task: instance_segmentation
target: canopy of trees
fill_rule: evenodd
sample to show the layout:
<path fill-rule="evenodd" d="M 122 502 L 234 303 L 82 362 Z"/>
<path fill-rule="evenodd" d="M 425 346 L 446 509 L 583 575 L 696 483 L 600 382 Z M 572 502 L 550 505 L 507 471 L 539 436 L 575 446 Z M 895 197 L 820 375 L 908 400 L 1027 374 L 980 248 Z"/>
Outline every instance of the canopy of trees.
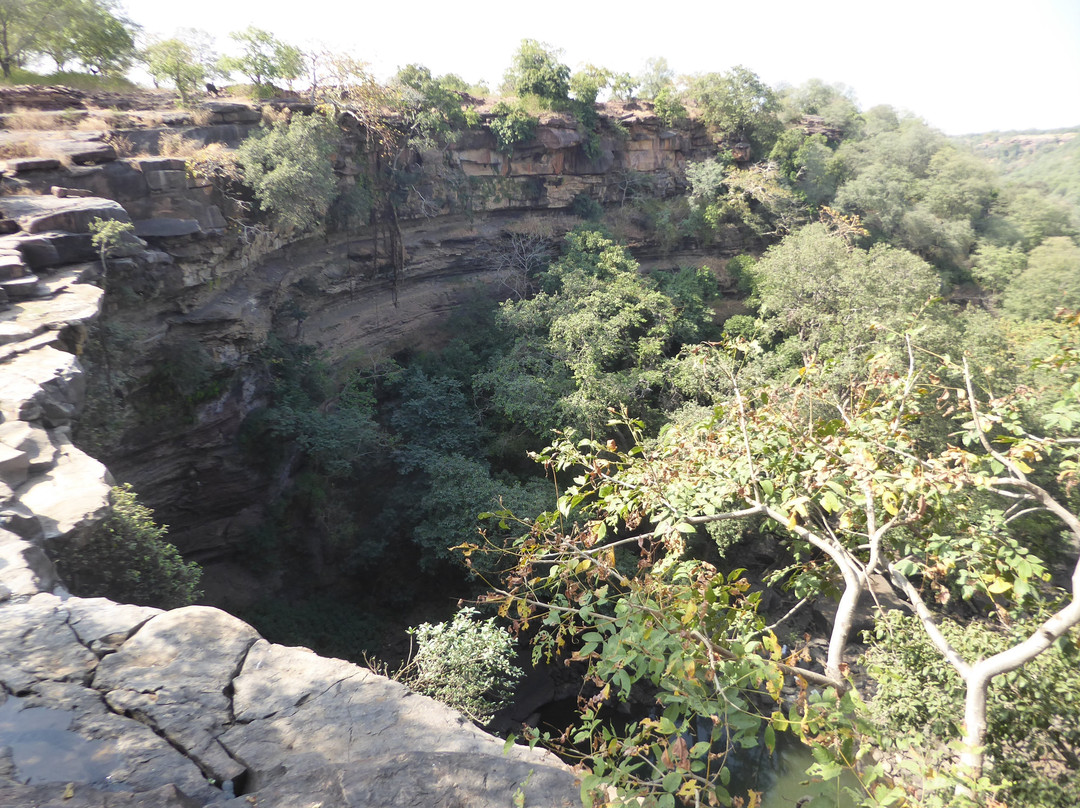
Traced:
<path fill-rule="evenodd" d="M 135 55 L 134 26 L 110 0 L 0 0 L 0 69 L 5 77 L 10 76 L 12 67 L 25 64 L 38 57 L 46 56 L 53 60 L 59 72 L 71 62 L 76 62 L 85 70 L 107 74 L 121 74 L 129 67 Z"/>

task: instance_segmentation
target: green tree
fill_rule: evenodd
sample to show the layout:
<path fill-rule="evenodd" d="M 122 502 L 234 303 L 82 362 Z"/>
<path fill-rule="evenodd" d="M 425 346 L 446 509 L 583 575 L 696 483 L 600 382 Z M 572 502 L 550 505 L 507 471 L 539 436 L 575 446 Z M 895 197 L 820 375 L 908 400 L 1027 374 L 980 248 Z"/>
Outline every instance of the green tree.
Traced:
<path fill-rule="evenodd" d="M 514 93 L 519 96 L 532 95 L 552 103 L 564 102 L 568 99 L 570 90 L 570 68 L 558 60 L 562 52 L 551 48 L 548 44 L 524 38 L 515 54 L 511 66 L 504 75 L 504 83 Z"/>
<path fill-rule="evenodd" d="M 152 511 L 139 503 L 130 483 L 112 489 L 110 496 L 111 509 L 108 516 L 94 528 L 85 544 L 65 550 L 58 559 L 60 573 L 73 593 L 82 597 L 103 596 L 116 601 L 169 609 L 189 605 L 201 595 L 198 589 L 202 569 L 194 562 L 184 562 L 175 547 L 166 540 L 167 528 L 154 523 Z"/>
<path fill-rule="evenodd" d="M 799 124 L 804 116 L 810 115 L 820 117 L 822 125 L 837 130 L 840 140 L 858 135 L 863 123 L 852 89 L 841 84 L 827 84 L 819 79 L 811 79 L 796 87 L 787 87 L 778 94 L 781 118 L 787 124 Z"/>
<path fill-rule="evenodd" d="M 575 99 L 582 104 L 591 106 L 595 103 L 600 92 L 609 85 L 613 77 L 611 71 L 590 64 L 585 66 L 581 70 L 574 72 L 570 78 L 570 91 Z"/>
<path fill-rule="evenodd" d="M 301 50 L 278 39 L 271 33 L 250 25 L 245 31 L 231 33 L 230 37 L 240 45 L 243 51 L 240 57 L 228 57 L 222 60 L 224 68 L 229 71 L 238 71 L 248 77 L 258 92 L 264 92 L 271 87 L 275 80 L 283 80 L 290 83 L 301 76 L 304 71 L 304 57 Z"/>
<path fill-rule="evenodd" d="M 624 72 L 611 75 L 611 90 L 612 98 L 625 102 L 633 101 L 635 91 L 639 85 L 638 80 L 630 74 Z"/>
<path fill-rule="evenodd" d="M 479 121 L 474 109 L 463 107 L 463 81 L 455 76 L 434 77 L 428 68 L 413 63 L 399 70 L 392 83 L 398 94 L 398 108 L 401 118 L 401 126 L 405 131 L 407 144 L 413 149 L 428 150 L 455 139 L 456 133 Z"/>
<path fill-rule="evenodd" d="M 238 150 L 238 157 L 244 173 L 244 180 L 254 191 L 261 208 L 272 216 L 278 225 L 303 231 L 323 223 L 336 195 L 337 185 L 333 159 L 338 145 L 338 128 L 322 114 L 296 115 L 288 122 L 280 122 L 243 142 Z"/>
<path fill-rule="evenodd" d="M 555 473 L 570 480 L 556 512 L 542 517 L 516 546 L 518 562 L 500 595 L 503 611 L 537 623 L 538 653 L 574 647 L 574 658 L 587 660 L 600 692 L 586 704 L 575 742 L 588 747 L 598 762 L 582 789 L 610 782 L 625 796 L 654 793 L 662 804 L 711 799 L 730 801 L 723 761 L 727 743 L 760 743 L 773 749 L 776 732 L 790 730 L 815 747 L 815 773 L 830 780 L 861 757 L 867 805 L 899 804 L 904 791 L 867 758 L 872 746 L 858 728 L 858 706 L 844 660 L 858 601 L 875 574 L 887 572 L 912 603 L 924 633 L 963 682 L 965 707 L 951 719 L 963 728 L 960 764 L 951 775 L 925 788 L 984 792 L 994 786 L 983 766 L 990 682 L 1027 666 L 1080 625 L 1080 563 L 1072 571 L 1072 593 L 1047 589 L 1047 566 L 1024 546 L 1015 514 L 1035 508 L 1054 519 L 1074 543 L 1080 536 L 1080 520 L 1050 488 L 1034 482 L 1036 464 L 1067 486 L 1075 484 L 1080 450 L 1070 431 L 1080 418 L 1080 322 L 1073 322 L 1069 346 L 1045 361 L 1064 371 L 1071 386 L 1053 406 L 1037 436 L 1019 421 L 1019 398 L 978 396 L 966 368 L 947 362 L 922 370 L 912 349 L 907 373 L 865 371 L 867 380 L 834 393 L 805 380 L 744 393 L 731 361 L 701 349 L 700 362 L 721 361 L 731 375 L 732 395 L 704 421 L 669 425 L 655 441 L 643 441 L 638 425 L 621 421 L 639 437 L 631 452 L 568 432 L 536 457 Z M 725 573 L 690 553 L 691 541 L 706 524 L 764 518 L 764 528 L 784 541 L 794 561 L 770 577 L 800 597 L 832 592 L 838 599 L 822 671 L 805 664 L 800 647 L 787 650 L 756 612 L 758 600 L 738 569 Z M 942 634 L 923 592 L 944 603 L 950 590 L 1017 616 L 1040 602 L 1046 611 L 1001 650 L 969 659 Z M 611 696 L 625 701 L 636 684 L 656 699 L 655 716 L 618 731 L 600 721 L 597 705 Z M 917 421 L 932 415 L 955 418 L 961 440 L 932 447 L 917 434 Z M 781 688 L 785 675 L 823 692 L 783 710 Z M 704 715 L 716 717 L 703 731 L 696 722 Z"/>
<path fill-rule="evenodd" d="M 780 130 L 778 115 L 779 105 L 775 92 L 754 73 L 743 66 L 737 66 L 722 74 L 710 73 L 691 77 L 687 93 L 699 109 L 702 120 L 716 129 L 718 135 L 726 142 L 748 140 L 759 154 L 767 154 Z"/>
<path fill-rule="evenodd" d="M 1080 248 L 1072 239 L 1065 237 L 1050 237 L 1029 253 L 1026 268 L 1009 283 L 1003 295 L 1003 309 L 1014 318 L 1032 320 L 1050 319 L 1058 307 L 1074 310 L 1080 308 Z"/>
<path fill-rule="evenodd" d="M 936 310 L 924 311 L 929 301 L 940 294 L 941 282 L 936 272 L 920 258 L 906 251 L 880 245 L 868 251 L 850 247 L 842 238 L 830 232 L 822 223 L 802 228 L 769 249 L 750 271 L 764 337 L 779 343 L 774 355 L 763 357 L 768 362 L 789 362 L 796 366 L 817 366 L 833 380 L 845 380 L 855 374 L 870 354 L 884 349 L 889 335 L 905 331 L 920 313 L 927 343 L 937 343 Z M 903 360 L 893 349 L 892 356 Z"/>
<path fill-rule="evenodd" d="M 63 18 L 56 21 L 44 35 L 38 49 L 54 60 L 57 70 L 63 70 L 68 60 L 77 59 L 85 69 L 108 75 L 122 73 L 131 65 L 136 53 L 133 35 L 136 26 L 124 18 L 112 3 L 98 0 L 66 0 L 59 4 L 63 10 Z"/>
<path fill-rule="evenodd" d="M 48 53 L 47 47 L 53 31 L 64 28 L 70 13 L 70 4 L 55 0 L 0 0 L 0 70 L 6 78 L 10 76 L 12 67 L 39 53 Z"/>
<path fill-rule="evenodd" d="M 642 73 L 638 76 L 637 81 L 640 87 L 640 96 L 647 100 L 655 100 L 664 89 L 669 88 L 674 89 L 675 81 L 675 74 L 664 57 L 655 57 L 647 60 Z"/>
<path fill-rule="evenodd" d="M 482 377 L 482 386 L 491 393 L 493 405 L 509 420 L 538 433 L 561 422 L 601 429 L 608 418 L 607 408 L 617 402 L 633 403 L 636 410 L 654 419 L 666 385 L 665 367 L 684 342 L 696 342 L 708 318 L 705 307 L 681 306 L 657 287 L 656 280 L 642 276 L 628 251 L 598 232 L 583 229 L 567 235 L 565 254 L 539 279 L 543 290 L 531 299 L 504 303 L 499 320 L 513 339 L 513 347 L 497 360 L 493 369 Z"/>
<path fill-rule="evenodd" d="M 171 83 L 178 91 L 184 104 L 190 103 L 192 93 L 209 77 L 215 74 L 216 58 L 209 46 L 209 36 L 204 32 L 193 29 L 183 29 L 176 37 L 152 43 L 143 50 L 141 57 L 155 81 Z"/>
<path fill-rule="evenodd" d="M 495 137 L 497 149 L 502 153 L 508 156 L 512 155 L 514 146 L 527 141 L 533 136 L 538 120 L 519 103 L 513 105 L 500 101 L 492 109 L 492 116 L 486 125 Z"/>

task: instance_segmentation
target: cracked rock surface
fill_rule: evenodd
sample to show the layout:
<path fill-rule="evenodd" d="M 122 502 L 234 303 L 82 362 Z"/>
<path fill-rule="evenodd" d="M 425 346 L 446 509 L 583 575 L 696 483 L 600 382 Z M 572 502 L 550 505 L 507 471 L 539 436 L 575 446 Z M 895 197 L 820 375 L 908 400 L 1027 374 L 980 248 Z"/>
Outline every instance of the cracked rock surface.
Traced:
<path fill-rule="evenodd" d="M 0 805 L 45 808 L 251 808 L 356 808 L 374 806 L 421 806 L 425 808 L 548 807 L 581 805 L 573 773 L 550 754 L 516 747 L 504 754 L 502 741 L 481 731 L 454 711 L 356 665 L 265 642 L 249 625 L 217 609 L 194 607 L 166 611 L 68 595 L 44 549 L 82 540 L 107 511 L 109 470 L 70 443 L 71 421 L 77 417 L 85 385 L 75 354 L 100 303 L 100 291 L 82 284 L 94 272 L 79 268 L 59 266 L 42 276 L 37 299 L 0 312 Z M 96 199 L 34 205 L 21 196 L 7 215 L 25 226 L 83 228 L 90 213 L 127 217 L 117 203 Z M 132 258 L 150 268 L 158 259 L 149 253 Z"/>

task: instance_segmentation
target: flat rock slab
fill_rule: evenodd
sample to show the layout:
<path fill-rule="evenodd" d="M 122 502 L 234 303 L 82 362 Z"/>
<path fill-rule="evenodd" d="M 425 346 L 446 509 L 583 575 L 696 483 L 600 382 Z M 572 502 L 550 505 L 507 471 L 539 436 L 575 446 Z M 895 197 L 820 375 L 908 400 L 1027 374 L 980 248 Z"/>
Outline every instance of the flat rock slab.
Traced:
<path fill-rule="evenodd" d="M 18 174 L 39 171 L 54 170 L 60 168 L 61 164 L 60 160 L 56 158 L 46 157 L 26 157 L 22 158 L 14 158 L 8 159 L 5 163 L 5 169 L 10 172 Z"/>
<path fill-rule="evenodd" d="M 55 139 L 48 142 L 49 150 L 57 155 L 62 159 L 67 160 L 77 165 L 90 165 L 107 162 L 115 161 L 119 155 L 111 144 L 102 141 L 75 139 Z"/>
<path fill-rule="evenodd" d="M 230 693 L 233 680 L 250 647 L 258 638 L 257 631 L 223 611 L 206 607 L 192 606 L 164 613 L 153 618 L 116 652 L 104 658 L 95 675 L 93 685 L 106 694 L 106 701 L 114 711 L 137 717 L 158 728 L 161 733 L 219 781 L 233 780 L 245 772 L 246 767 L 231 757 L 216 739 L 233 720 Z"/>
<path fill-rule="evenodd" d="M 95 219 L 116 220 L 123 222 L 131 221 L 127 211 L 117 202 L 97 197 L 77 197 L 65 198 L 41 195 L 37 196 L 12 196 L 0 198 L 0 211 L 5 216 L 18 222 L 21 228 L 28 233 L 41 233 L 52 230 L 57 230 L 72 233 L 89 233 L 89 222 Z"/>
<path fill-rule="evenodd" d="M 85 542 L 91 527 L 98 523 L 109 511 L 108 496 L 114 480 L 104 465 L 70 444 L 61 445 L 54 467 L 42 474 L 32 476 L 16 492 L 22 507 L 32 513 L 36 528 L 27 538 L 39 538 L 42 542 L 71 541 L 77 545 Z M 9 529 L 19 532 L 24 532 L 13 524 Z"/>
<path fill-rule="evenodd" d="M 50 594 L 38 594 L 25 603 L 8 604 L 4 607 L 0 624 L 0 647 L 5 651 L 0 657 L 0 682 L 7 691 L 13 693 L 27 692 L 40 681 L 86 683 L 99 663 L 96 655 L 83 645 L 69 625 L 67 612 L 59 608 L 60 599 Z"/>
<path fill-rule="evenodd" d="M 0 411 L 6 419 L 31 420 L 46 419 L 51 426 L 66 423 L 73 417 L 85 391 L 85 382 L 80 364 L 74 355 L 47 346 L 19 355 L 4 365 L 4 385 L 0 392 Z"/>
<path fill-rule="evenodd" d="M 322 658 L 305 649 L 276 646 L 261 640 L 252 646 L 234 685 L 235 724 L 220 738 L 225 747 L 248 767 L 249 790 L 257 790 L 261 806 L 280 808 L 299 804 L 300 795 L 317 793 L 326 800 L 323 808 L 376 805 L 471 806 L 511 806 L 519 788 L 528 806 L 579 806 L 579 793 L 571 772 L 547 753 L 515 747 L 504 755 L 502 741 L 479 730 L 458 713 L 433 700 L 410 692 L 401 685 L 344 661 Z"/>
<path fill-rule="evenodd" d="M 169 218 L 162 217 L 143 220 L 135 222 L 135 234 L 141 238 L 154 238 L 177 237 L 191 235 L 201 232 L 201 227 L 198 221 L 194 219 Z"/>
<path fill-rule="evenodd" d="M 77 282 L 88 269 L 83 267 L 57 273 L 41 283 L 43 289 L 48 292 L 57 292 L 53 297 L 19 302 L 18 308 L 0 312 L 0 344 L 28 339 L 45 331 L 54 331 L 68 325 L 90 322 L 97 315 L 104 290 L 92 285 Z"/>

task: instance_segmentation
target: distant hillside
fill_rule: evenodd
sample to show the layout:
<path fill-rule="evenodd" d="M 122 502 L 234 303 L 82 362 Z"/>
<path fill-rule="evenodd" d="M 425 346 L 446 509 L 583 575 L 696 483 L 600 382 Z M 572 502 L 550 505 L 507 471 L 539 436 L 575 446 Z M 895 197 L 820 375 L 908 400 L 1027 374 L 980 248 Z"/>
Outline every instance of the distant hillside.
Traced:
<path fill-rule="evenodd" d="M 966 145 L 997 168 L 1006 180 L 1041 187 L 1051 194 L 1062 197 L 1080 211 L 1080 127 L 1059 130 L 1019 132 L 994 132 L 958 137 L 957 141 Z"/>

